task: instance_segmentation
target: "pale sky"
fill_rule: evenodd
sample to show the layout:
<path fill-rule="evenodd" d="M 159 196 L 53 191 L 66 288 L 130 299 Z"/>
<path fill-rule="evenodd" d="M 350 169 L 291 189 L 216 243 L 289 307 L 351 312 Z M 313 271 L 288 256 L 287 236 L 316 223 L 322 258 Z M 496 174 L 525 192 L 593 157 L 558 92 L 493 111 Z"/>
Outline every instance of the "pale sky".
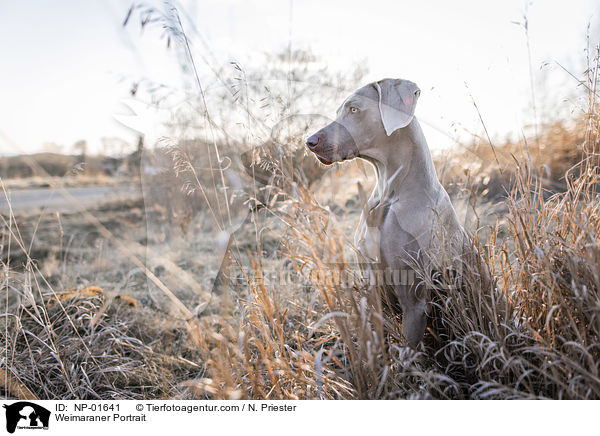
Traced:
<path fill-rule="evenodd" d="M 540 116 L 563 116 L 576 109 L 575 92 L 577 83 L 554 63 L 559 62 L 579 76 L 583 71 L 586 28 L 591 21 L 591 37 L 596 44 L 600 36 L 599 9 L 589 0 L 527 2 L 519 0 L 489 2 L 464 0 L 452 1 L 354 1 L 211 0 L 174 2 L 182 11 L 183 20 L 193 19 L 198 33 L 188 31 L 201 78 L 211 82 L 211 71 L 202 59 L 209 59 L 213 67 L 227 66 L 233 60 L 249 66 L 264 52 L 280 52 L 288 46 L 290 34 L 293 48 L 310 48 L 335 70 L 342 71 L 359 62 L 369 66 L 366 82 L 387 77 L 406 78 L 418 83 L 422 91 L 417 111 L 432 148 L 447 144 L 449 139 L 429 126 L 454 136 L 454 125 L 478 132 L 482 129 L 471 99 L 476 102 L 491 134 L 500 137 L 519 131 L 532 119 L 531 91 L 526 36 L 522 27 L 513 23 L 523 20 L 523 12 L 528 11 L 530 44 L 535 81 L 536 104 Z M 131 1 L 117 0 L 1 1 L 0 7 L 0 154 L 53 149 L 46 144 L 56 143 L 68 150 L 76 140 L 85 139 L 97 151 L 102 137 L 121 137 L 134 144 L 136 133 L 116 121 L 113 115 L 126 112 L 121 100 L 128 97 L 130 82 L 143 77 L 180 88 L 183 80 L 172 50 L 152 31 L 141 34 L 137 21 L 124 29 L 121 25 Z"/>

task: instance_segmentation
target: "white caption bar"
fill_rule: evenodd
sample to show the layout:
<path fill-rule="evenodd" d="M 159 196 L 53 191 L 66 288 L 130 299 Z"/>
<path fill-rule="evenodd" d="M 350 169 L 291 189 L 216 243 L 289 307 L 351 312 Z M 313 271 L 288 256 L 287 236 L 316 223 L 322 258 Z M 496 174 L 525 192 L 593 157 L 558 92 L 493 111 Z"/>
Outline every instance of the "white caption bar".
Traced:
<path fill-rule="evenodd" d="M 520 402 L 498 401 L 481 402 L 453 401 L 186 401 L 0 401 L 4 407 L 1 434 L 14 434 L 18 436 L 77 435 L 75 436 L 153 434 L 168 435 L 219 435 L 223 434 L 258 435 L 330 434 L 349 435 L 420 434 L 452 435 L 561 434 L 580 434 L 587 429 L 597 431 L 595 420 L 598 402 L 542 402 L 530 401 Z"/>

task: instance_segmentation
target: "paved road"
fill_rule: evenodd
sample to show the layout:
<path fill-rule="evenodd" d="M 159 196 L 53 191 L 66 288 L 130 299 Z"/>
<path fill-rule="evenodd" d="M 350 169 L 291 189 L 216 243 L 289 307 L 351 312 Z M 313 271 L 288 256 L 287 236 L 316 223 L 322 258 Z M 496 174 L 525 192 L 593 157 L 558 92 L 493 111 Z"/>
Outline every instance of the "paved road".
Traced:
<path fill-rule="evenodd" d="M 136 199 L 141 197 L 141 190 L 139 186 L 131 185 L 119 185 L 115 186 L 97 186 L 65 188 L 65 189 L 44 188 L 7 190 L 14 214 L 34 212 L 46 208 L 51 211 L 65 212 L 78 210 L 78 206 L 88 208 L 119 200 Z M 0 212 L 5 213 L 9 211 L 8 201 L 0 189 Z"/>

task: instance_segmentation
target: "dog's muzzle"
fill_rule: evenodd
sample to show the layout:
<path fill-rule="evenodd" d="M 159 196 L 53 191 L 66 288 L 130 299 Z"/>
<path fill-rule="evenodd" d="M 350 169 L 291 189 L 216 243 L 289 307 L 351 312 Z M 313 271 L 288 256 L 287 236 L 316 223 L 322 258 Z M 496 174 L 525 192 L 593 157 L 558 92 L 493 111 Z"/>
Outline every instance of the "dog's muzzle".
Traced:
<path fill-rule="evenodd" d="M 334 121 L 308 138 L 306 141 L 307 148 L 314 153 L 321 162 L 327 165 L 337 162 L 354 158 L 358 155 L 358 149 L 353 138 L 345 127 L 341 124 Z"/>

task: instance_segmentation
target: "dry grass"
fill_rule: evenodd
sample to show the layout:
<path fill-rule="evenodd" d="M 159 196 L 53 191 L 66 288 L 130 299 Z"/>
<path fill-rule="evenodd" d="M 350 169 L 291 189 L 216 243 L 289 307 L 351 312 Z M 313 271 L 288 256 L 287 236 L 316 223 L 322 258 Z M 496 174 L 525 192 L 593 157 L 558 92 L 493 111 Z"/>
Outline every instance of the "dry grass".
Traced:
<path fill-rule="evenodd" d="M 8 347 L 3 357 L 3 365 L 15 372 L 21 384 L 27 387 L 38 399 L 136 399 L 170 397 L 177 394 L 173 381 L 178 371 L 193 370 L 198 366 L 176 354 L 168 346 L 168 326 L 148 310 L 142 318 L 138 308 L 134 310 L 135 300 L 125 298 L 119 299 L 110 298 L 98 289 L 92 292 L 84 290 L 44 298 L 40 305 L 33 300 L 21 304 L 18 311 L 8 317 L 8 330 L 1 333 L 2 343 Z M 155 340 L 159 334 L 162 341 Z M 6 393 L 15 395 L 14 391 Z"/>
<path fill-rule="evenodd" d="M 516 182 L 515 172 L 517 167 L 526 162 L 532 178 L 543 185 L 543 194 L 547 199 L 552 193 L 563 192 L 567 189 L 566 174 L 584 158 L 583 146 L 587 129 L 585 116 L 569 122 L 559 121 L 541 127 L 539 138 L 524 138 L 518 142 L 507 142 L 491 147 L 488 141 L 481 138 L 474 138 L 472 142 L 457 148 L 453 153 L 435 156 L 438 172 L 442 181 L 450 193 L 459 194 L 461 188 L 469 187 L 481 202 L 498 202 L 507 198 Z"/>

